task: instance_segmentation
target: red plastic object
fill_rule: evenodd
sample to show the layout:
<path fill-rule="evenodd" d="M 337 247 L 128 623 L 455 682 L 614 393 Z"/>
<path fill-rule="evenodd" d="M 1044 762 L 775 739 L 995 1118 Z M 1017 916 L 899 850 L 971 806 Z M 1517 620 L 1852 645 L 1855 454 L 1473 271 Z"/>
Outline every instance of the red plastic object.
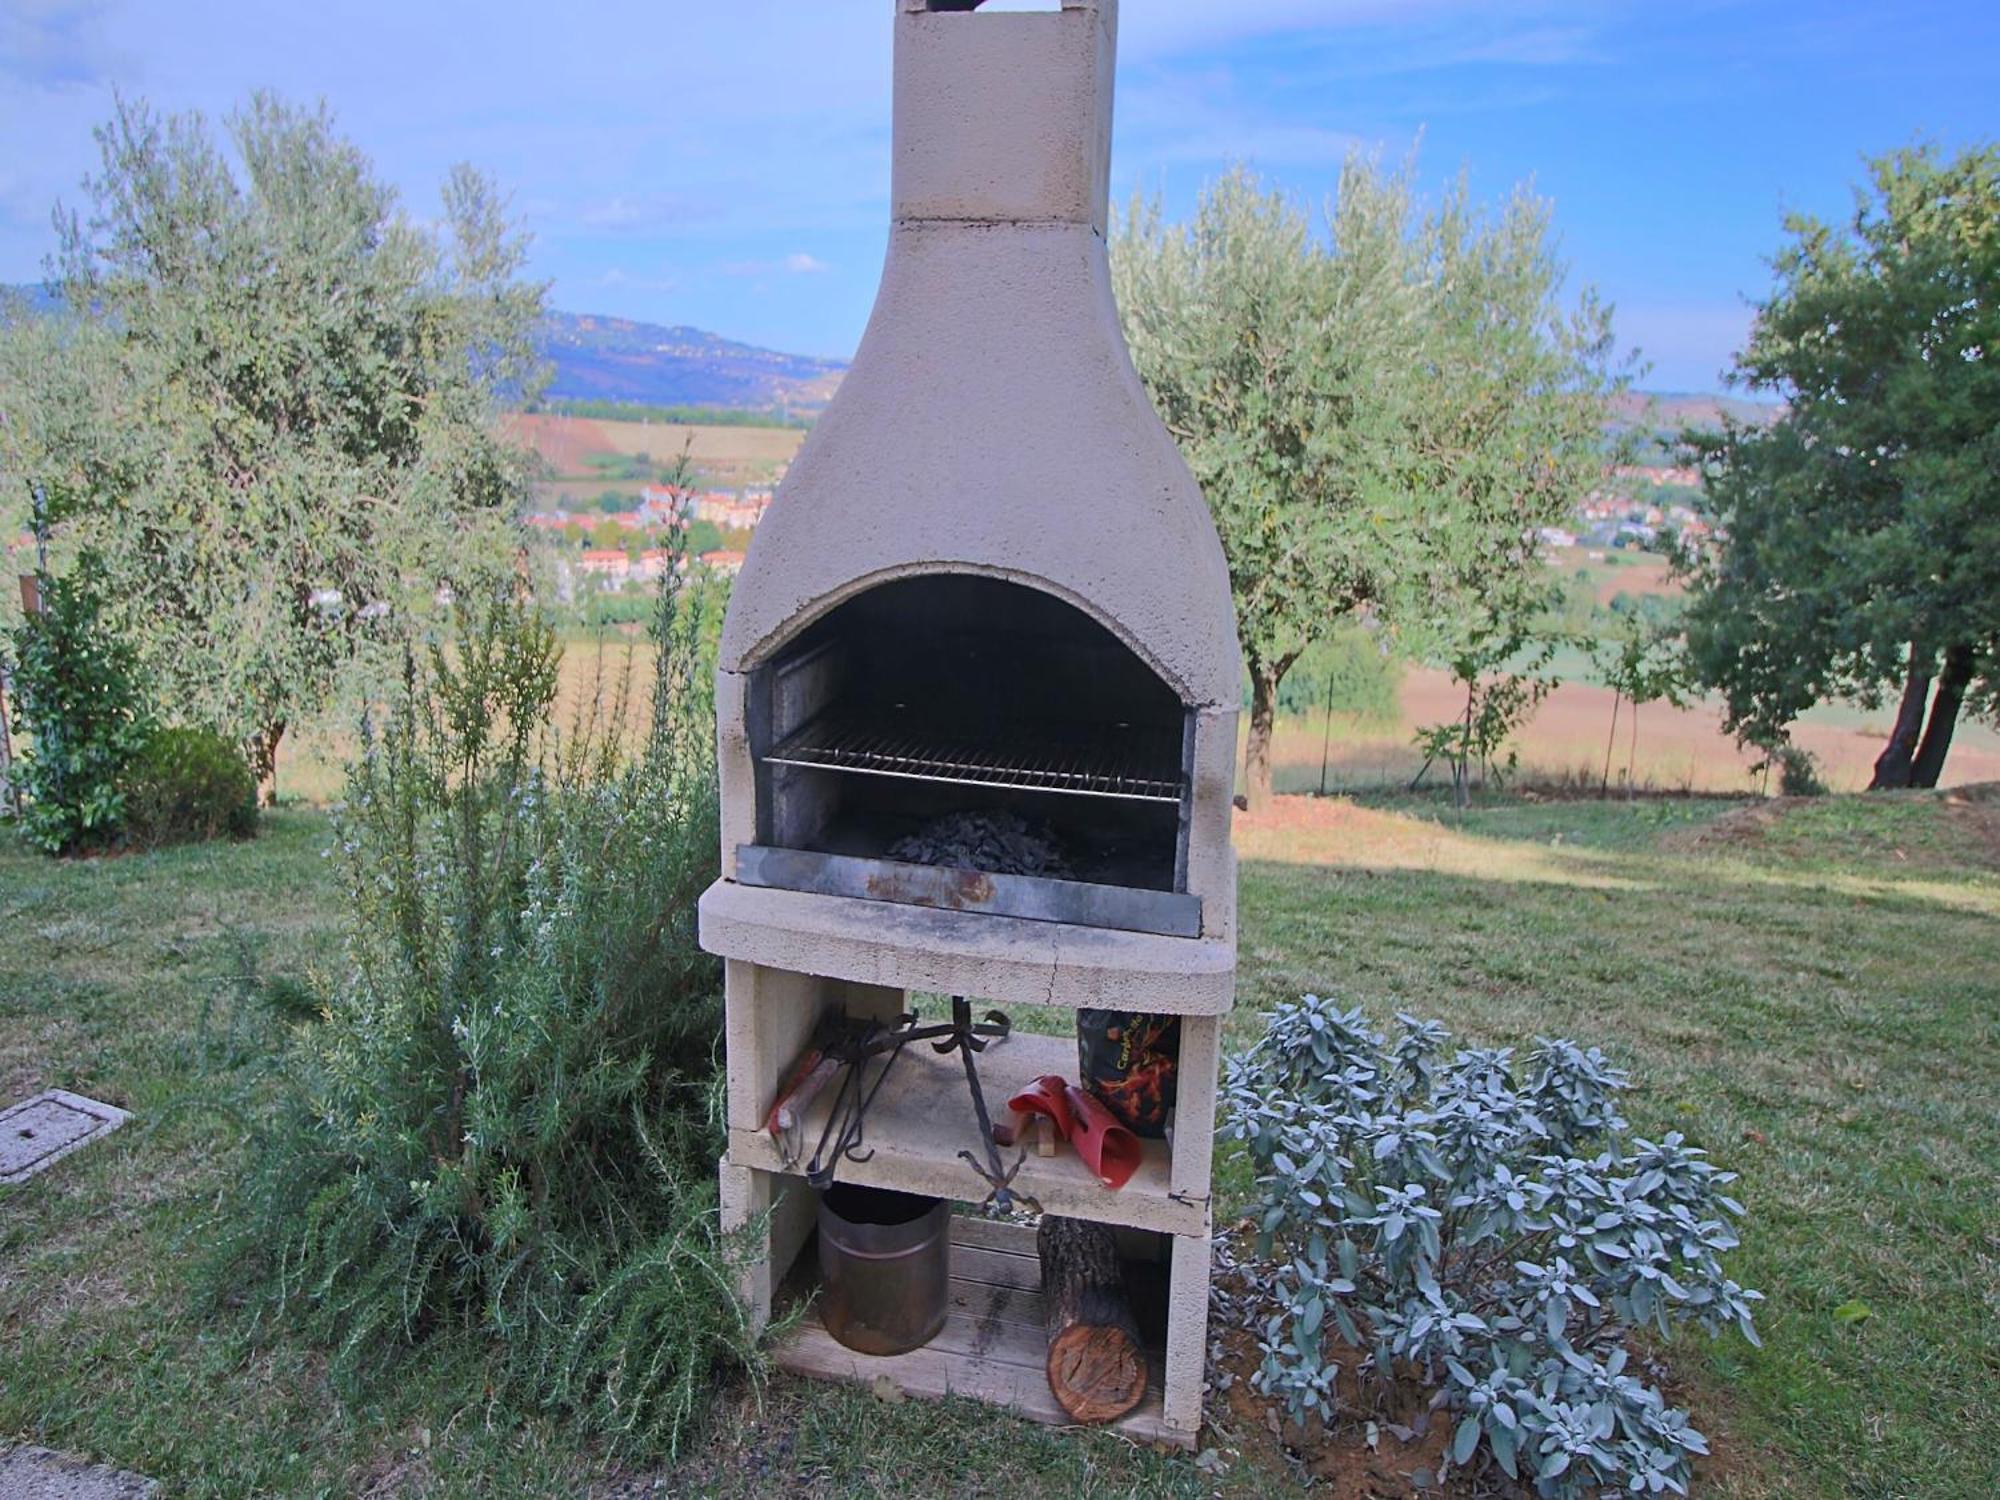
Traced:
<path fill-rule="evenodd" d="M 1038 1114 L 1050 1119 L 1059 1138 L 1067 1140 L 1073 1128 L 1073 1119 L 1067 1097 L 1069 1086 L 1059 1075 L 1044 1075 L 1008 1100 L 1009 1109 L 1024 1114 Z"/>
<path fill-rule="evenodd" d="M 1070 1139 L 1078 1154 L 1107 1188 L 1115 1190 L 1122 1187 L 1134 1174 L 1141 1162 L 1142 1148 L 1136 1135 L 1119 1121 L 1101 1102 L 1071 1085 L 1065 1091 L 1075 1121 Z"/>
<path fill-rule="evenodd" d="M 1045 1075 L 1009 1100 L 1009 1108 L 1024 1113 L 1042 1114 L 1051 1119 L 1059 1136 L 1068 1141 L 1105 1188 L 1115 1190 L 1123 1187 L 1140 1165 L 1143 1150 L 1135 1134 L 1118 1121 L 1103 1104 L 1055 1075 Z"/>

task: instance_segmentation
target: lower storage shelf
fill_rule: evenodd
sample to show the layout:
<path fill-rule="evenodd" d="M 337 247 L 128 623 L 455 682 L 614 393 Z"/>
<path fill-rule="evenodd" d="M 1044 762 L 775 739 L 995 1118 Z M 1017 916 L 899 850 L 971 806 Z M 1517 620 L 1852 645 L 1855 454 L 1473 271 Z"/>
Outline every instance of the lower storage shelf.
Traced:
<path fill-rule="evenodd" d="M 833 1339 L 810 1306 L 797 1326 L 774 1347 L 774 1359 L 783 1368 L 802 1375 L 870 1383 L 886 1378 L 908 1395 L 920 1397 L 966 1396 L 1007 1407 L 1024 1417 L 1052 1425 L 1071 1424 L 1047 1385 L 1044 1311 L 1034 1231 L 1026 1227 L 959 1216 L 952 1220 L 951 1312 L 942 1332 L 925 1347 L 899 1356 L 872 1356 L 854 1352 Z M 1145 1401 L 1112 1429 L 1131 1437 L 1193 1448 L 1197 1434 L 1167 1426 L 1163 1409 L 1162 1305 L 1134 1286 L 1135 1305 L 1147 1340 L 1151 1374 Z M 790 1306 L 811 1295 L 817 1284 L 817 1256 L 810 1240 L 783 1285 L 779 1303 Z"/>

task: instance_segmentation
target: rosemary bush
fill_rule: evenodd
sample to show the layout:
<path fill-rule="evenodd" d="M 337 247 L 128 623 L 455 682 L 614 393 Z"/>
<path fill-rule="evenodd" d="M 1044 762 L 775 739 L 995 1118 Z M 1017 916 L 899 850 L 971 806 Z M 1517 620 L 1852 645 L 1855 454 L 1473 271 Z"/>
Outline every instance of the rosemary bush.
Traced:
<path fill-rule="evenodd" d="M 248 1267 L 262 1317 L 287 1319 L 332 1347 L 335 1377 L 355 1383 L 438 1330 L 467 1330 L 496 1338 L 518 1402 L 586 1419 L 634 1448 L 672 1452 L 700 1417 L 720 1369 L 752 1366 L 755 1341 L 734 1296 L 734 1251 L 717 1230 L 719 970 L 696 946 L 695 901 L 717 868 L 712 702 L 702 658 L 703 608 L 670 584 L 656 620 L 658 683 L 642 750 L 621 750 L 629 712 L 621 681 L 609 709 L 581 712 L 568 739 L 552 732 L 559 651 L 547 623 L 514 599 L 471 611 L 452 647 L 409 662 L 399 696 L 351 769 L 331 857 L 350 907 L 344 975 L 302 1006 L 293 994 L 282 1106 L 261 1135 L 223 1259 L 235 1277 Z"/>
<path fill-rule="evenodd" d="M 1312 995 L 1277 1008 L 1261 1041 L 1227 1066 L 1228 1131 L 1245 1145 L 1259 1178 L 1259 1253 L 1272 1258 L 1256 1388 L 1281 1399 L 1294 1420 L 1335 1417 L 1336 1334 L 1369 1382 L 1415 1378 L 1460 1416 L 1448 1457 L 1454 1465 L 1492 1465 L 1547 1498 L 1687 1490 L 1690 1456 L 1708 1451 L 1700 1433 L 1631 1369 L 1627 1330 L 1693 1322 L 1713 1336 L 1733 1326 L 1755 1342 L 1750 1305 L 1759 1298 L 1727 1277 L 1721 1264 L 1742 1208 L 1723 1191 L 1732 1180 L 1674 1132 L 1656 1143 L 1628 1136 L 1615 1099 L 1628 1080 L 1595 1049 L 1542 1040 L 1518 1066 L 1512 1048 L 1448 1051 L 1443 1027 L 1400 1014 L 1392 1037 L 1373 1031 L 1362 1012 Z"/>

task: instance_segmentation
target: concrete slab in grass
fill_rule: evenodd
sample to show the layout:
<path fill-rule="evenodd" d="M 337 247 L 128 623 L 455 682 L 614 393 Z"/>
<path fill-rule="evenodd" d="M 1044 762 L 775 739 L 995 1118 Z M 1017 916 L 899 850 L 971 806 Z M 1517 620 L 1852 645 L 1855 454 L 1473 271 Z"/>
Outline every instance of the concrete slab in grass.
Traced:
<path fill-rule="evenodd" d="M 0 1111 L 0 1184 L 21 1182 L 52 1166 L 56 1161 L 117 1128 L 129 1119 L 127 1111 L 59 1089 L 45 1092 Z"/>
<path fill-rule="evenodd" d="M 151 1500 L 158 1492 L 158 1483 L 143 1476 L 84 1461 L 41 1447 L 19 1447 L 0 1451 L 0 1495 L 9 1500 Z"/>

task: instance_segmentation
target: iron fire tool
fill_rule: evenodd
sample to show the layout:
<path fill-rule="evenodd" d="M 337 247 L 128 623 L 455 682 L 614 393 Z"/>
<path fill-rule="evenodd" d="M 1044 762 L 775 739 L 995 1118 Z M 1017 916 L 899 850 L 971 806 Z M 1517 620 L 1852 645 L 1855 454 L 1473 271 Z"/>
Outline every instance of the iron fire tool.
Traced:
<path fill-rule="evenodd" d="M 986 1162 L 982 1164 L 970 1151 L 962 1149 L 958 1154 L 992 1189 L 981 1208 L 993 1214 L 1010 1214 L 1018 1203 L 1030 1212 L 1040 1212 L 1040 1205 L 1026 1195 L 1016 1195 L 1010 1186 L 1028 1157 L 1025 1147 L 1020 1148 L 1012 1168 L 1003 1167 L 976 1066 L 975 1055 L 985 1049 L 989 1041 L 1005 1041 L 1012 1026 L 1006 1014 L 992 1009 L 977 1023 L 972 1022 L 969 1002 L 962 996 L 952 996 L 952 1023 L 929 1030 L 943 1036 L 932 1045 L 939 1054 L 960 1050 Z"/>
<path fill-rule="evenodd" d="M 1011 1167 L 1005 1166 L 993 1141 L 992 1126 L 974 1056 L 1009 1035 L 1012 1025 L 1004 1013 L 991 1010 L 975 1023 L 967 999 L 953 996 L 951 1021 L 920 1027 L 915 1011 L 901 1013 L 892 1025 L 836 1026 L 823 1030 L 794 1069 L 786 1089 L 770 1115 L 770 1128 L 789 1162 L 796 1161 L 806 1106 L 830 1063 L 837 1067 L 840 1081 L 812 1155 L 803 1171 L 809 1184 L 822 1192 L 833 1183 L 839 1161 L 867 1162 L 874 1149 L 863 1150 L 866 1114 L 907 1044 L 930 1040 L 938 1054 L 960 1051 L 986 1159 L 984 1164 L 968 1150 L 958 1153 L 991 1189 L 981 1207 L 1003 1215 L 1018 1206 L 1039 1212 L 1039 1204 L 1010 1188 L 1028 1154 L 1022 1149 Z M 881 1069 L 870 1076 L 869 1061 L 882 1057 Z"/>

